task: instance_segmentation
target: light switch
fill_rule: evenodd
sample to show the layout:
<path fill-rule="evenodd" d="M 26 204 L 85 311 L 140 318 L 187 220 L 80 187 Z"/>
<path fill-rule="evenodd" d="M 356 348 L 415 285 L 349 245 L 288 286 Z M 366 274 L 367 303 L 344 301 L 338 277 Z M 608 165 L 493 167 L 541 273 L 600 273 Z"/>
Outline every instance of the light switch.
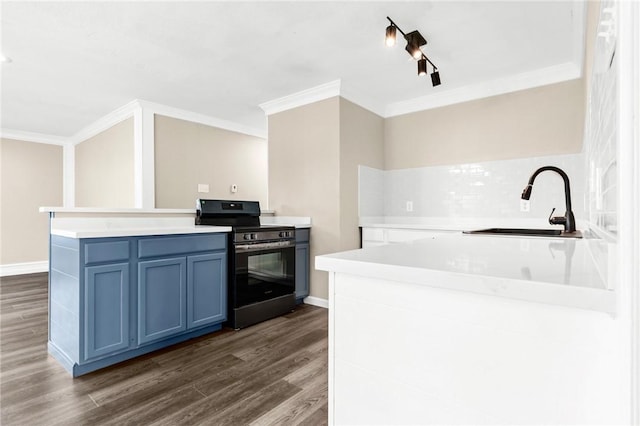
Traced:
<path fill-rule="evenodd" d="M 408 212 L 412 212 L 413 210 L 413 202 L 411 201 L 407 201 L 406 204 L 406 211 Z"/>
<path fill-rule="evenodd" d="M 238 189 L 237 184 L 232 184 L 230 188 L 231 193 L 237 193 Z"/>
<path fill-rule="evenodd" d="M 198 192 L 201 193 L 208 193 L 209 191 L 209 185 L 207 184 L 198 184 Z"/>

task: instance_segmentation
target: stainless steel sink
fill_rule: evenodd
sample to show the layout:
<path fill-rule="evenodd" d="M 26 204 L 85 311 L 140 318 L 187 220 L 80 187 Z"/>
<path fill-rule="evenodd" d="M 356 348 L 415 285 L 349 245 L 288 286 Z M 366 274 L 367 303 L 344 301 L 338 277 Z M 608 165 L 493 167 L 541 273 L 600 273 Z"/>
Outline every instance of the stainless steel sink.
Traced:
<path fill-rule="evenodd" d="M 579 231 L 571 232 L 567 232 L 557 229 L 536 229 L 514 228 L 489 228 L 485 229 L 468 231 L 463 231 L 463 233 L 468 234 L 500 235 L 525 236 L 557 237 L 572 238 L 582 238 L 582 233 Z"/>

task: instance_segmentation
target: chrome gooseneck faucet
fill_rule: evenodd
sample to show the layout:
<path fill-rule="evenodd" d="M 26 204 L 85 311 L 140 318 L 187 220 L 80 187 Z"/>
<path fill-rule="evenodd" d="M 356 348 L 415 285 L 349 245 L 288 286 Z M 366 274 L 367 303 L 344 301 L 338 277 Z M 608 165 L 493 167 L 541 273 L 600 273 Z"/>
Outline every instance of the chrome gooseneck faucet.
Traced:
<path fill-rule="evenodd" d="M 563 224 L 565 232 L 571 233 L 576 231 L 574 214 L 573 214 L 571 206 L 570 183 L 567 174 L 559 168 L 552 166 L 544 166 L 535 171 L 531 176 L 527 185 L 523 191 L 521 198 L 524 200 L 529 200 L 531 195 L 533 184 L 536 178 L 540 173 L 548 170 L 556 172 L 563 178 L 564 182 L 565 197 L 566 211 L 564 216 L 558 216 L 554 217 L 553 215 L 555 208 L 550 212 L 549 223 L 554 225 Z"/>

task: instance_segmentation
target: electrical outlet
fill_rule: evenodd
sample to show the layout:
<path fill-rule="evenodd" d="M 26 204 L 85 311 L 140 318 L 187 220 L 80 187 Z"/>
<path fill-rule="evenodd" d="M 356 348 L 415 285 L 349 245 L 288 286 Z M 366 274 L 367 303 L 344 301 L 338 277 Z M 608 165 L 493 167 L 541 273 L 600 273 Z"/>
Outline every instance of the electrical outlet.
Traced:
<path fill-rule="evenodd" d="M 412 212 L 413 210 L 413 202 L 411 201 L 407 201 L 406 204 L 406 211 L 408 212 Z"/>
<path fill-rule="evenodd" d="M 530 210 L 530 201 L 528 200 L 521 199 L 520 202 L 520 211 L 523 212 L 529 212 Z"/>
<path fill-rule="evenodd" d="M 209 185 L 207 184 L 198 184 L 198 192 L 201 193 L 208 193 L 209 191 Z"/>
<path fill-rule="evenodd" d="M 232 184 L 230 188 L 230 192 L 233 193 L 237 193 L 238 189 L 237 184 Z"/>

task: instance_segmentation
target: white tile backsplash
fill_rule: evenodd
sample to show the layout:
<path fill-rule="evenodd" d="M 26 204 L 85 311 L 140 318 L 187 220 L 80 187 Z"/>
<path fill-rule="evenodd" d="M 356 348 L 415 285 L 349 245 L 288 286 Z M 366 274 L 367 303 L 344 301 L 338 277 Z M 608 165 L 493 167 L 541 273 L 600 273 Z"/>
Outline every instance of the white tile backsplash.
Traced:
<path fill-rule="evenodd" d="M 546 223 L 552 208 L 556 208 L 555 215 L 565 214 L 564 186 L 561 177 L 553 172 L 547 171 L 539 175 L 534 183 L 529 212 L 520 212 L 520 196 L 530 176 L 537 168 L 548 165 L 559 167 L 567 173 L 571 181 L 572 209 L 577 220 L 585 219 L 585 202 L 584 154 L 574 154 L 487 162 L 384 171 L 361 167 L 360 216 L 381 216 L 380 209 L 382 205 L 382 216 L 408 217 L 493 218 L 539 218 L 542 224 Z M 407 212 L 406 201 L 413 201 L 413 211 Z"/>
<path fill-rule="evenodd" d="M 380 217 L 384 216 L 384 199 L 383 192 L 385 172 L 381 170 L 364 166 L 359 166 L 359 217 L 367 216 Z"/>
<path fill-rule="evenodd" d="M 600 5 L 601 9 L 601 21 L 598 28 L 593 61 L 593 72 L 591 76 L 586 124 L 585 151 L 587 157 L 588 175 L 587 209 L 589 222 L 614 240 L 617 235 L 618 186 L 617 153 L 617 84 L 617 60 L 615 56 L 616 36 L 615 14 L 603 13 L 605 9 L 614 10 L 613 3 L 609 0 L 603 0 Z M 602 24 L 606 21 L 607 25 Z"/>

